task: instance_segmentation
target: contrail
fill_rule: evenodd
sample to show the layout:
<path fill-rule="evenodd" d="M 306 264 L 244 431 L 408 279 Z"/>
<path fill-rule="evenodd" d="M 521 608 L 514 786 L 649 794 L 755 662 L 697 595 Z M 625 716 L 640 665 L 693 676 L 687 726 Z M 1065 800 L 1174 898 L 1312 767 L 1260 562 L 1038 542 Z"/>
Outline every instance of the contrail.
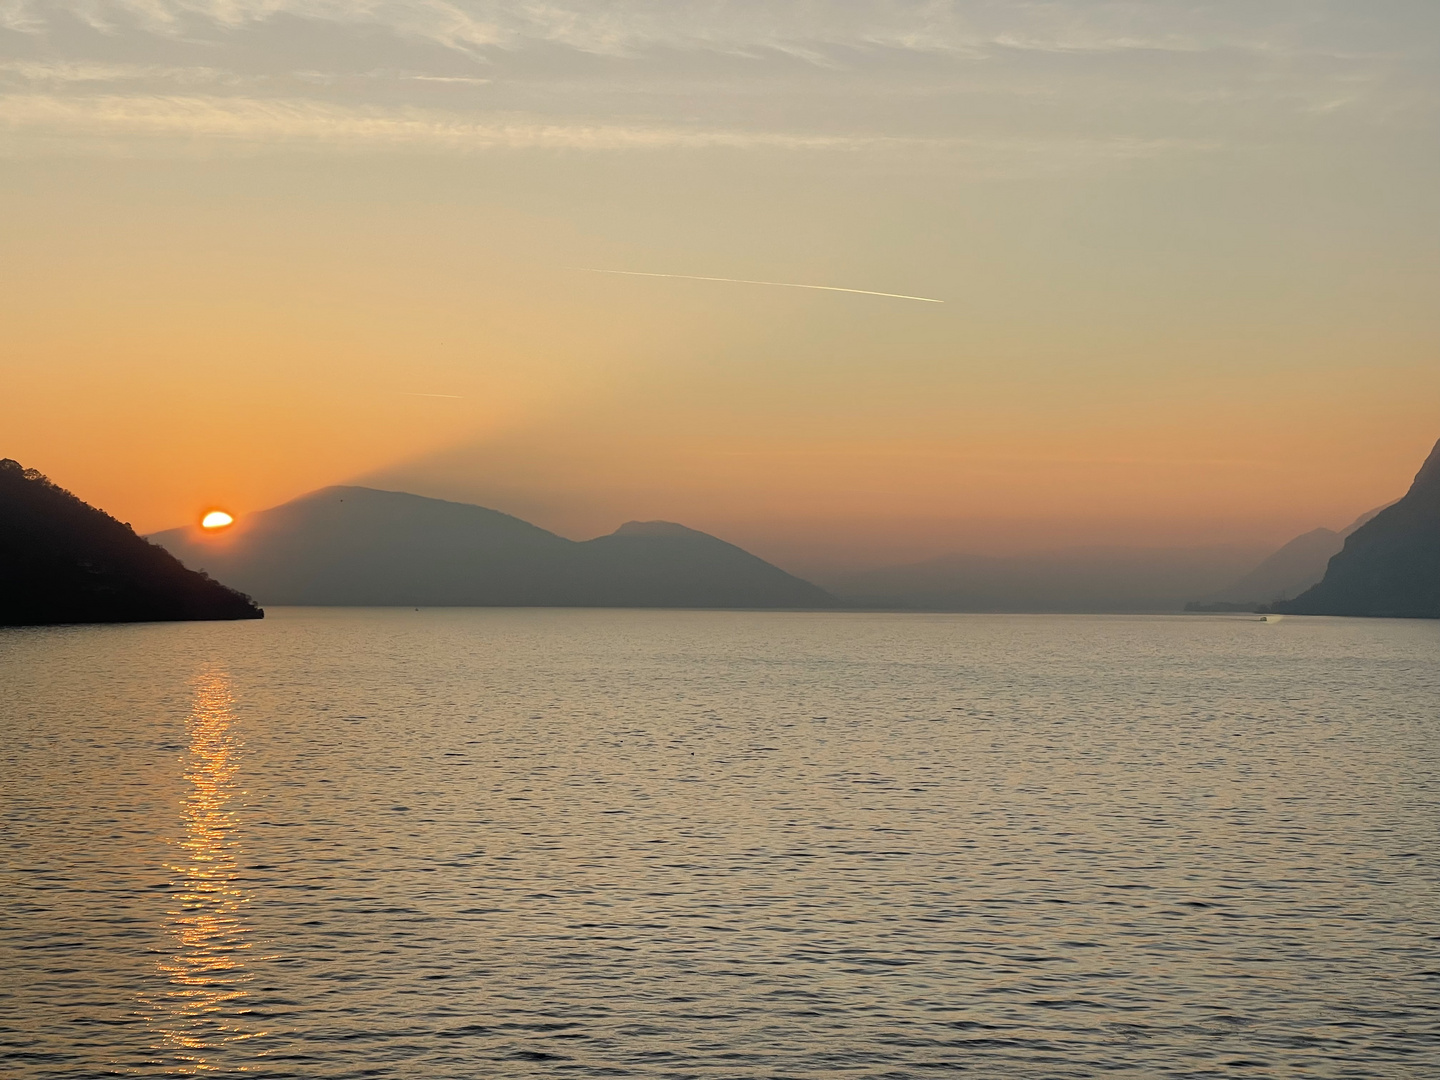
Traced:
<path fill-rule="evenodd" d="M 408 392 L 401 392 L 402 396 L 419 396 L 433 398 L 458 399 L 463 399 L 462 395 L 443 394 Z"/>
<path fill-rule="evenodd" d="M 763 285 L 867 295 L 942 304 L 946 302 L 938 299 L 901 294 L 831 286 L 754 280 L 692 275 L 643 272 L 592 268 L 571 268 L 579 271 L 631 276 L 643 276 L 657 278 L 668 278 L 703 281 Z"/>

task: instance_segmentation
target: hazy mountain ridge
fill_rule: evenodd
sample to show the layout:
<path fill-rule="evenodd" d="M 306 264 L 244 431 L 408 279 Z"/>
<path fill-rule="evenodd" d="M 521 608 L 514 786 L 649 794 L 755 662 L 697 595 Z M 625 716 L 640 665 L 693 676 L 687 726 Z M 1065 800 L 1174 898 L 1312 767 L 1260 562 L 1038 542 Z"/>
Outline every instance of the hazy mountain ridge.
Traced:
<path fill-rule="evenodd" d="M 1284 613 L 1387 617 L 1440 618 L 1440 441 L 1436 442 L 1406 495 L 1378 513 L 1346 539 L 1342 550 L 1331 559 L 1323 580 L 1293 600 L 1273 605 L 1275 611 Z"/>
<path fill-rule="evenodd" d="M 787 608 L 829 608 L 838 603 L 828 593 L 723 540 L 669 522 L 630 522 L 611 535 L 575 542 L 507 514 L 474 505 L 360 487 L 330 487 L 248 517 L 226 536 L 202 536 L 192 529 L 169 530 L 152 537 L 187 563 L 227 576 L 271 604 L 355 606 L 513 606 Z"/>
<path fill-rule="evenodd" d="M 858 606 L 980 612 L 1165 612 L 1182 610 L 1188 596 L 1213 592 L 1254 564 L 1260 553 L 1251 548 L 1233 547 L 1157 549 L 1143 548 L 1091 547 L 1009 556 L 956 554 L 916 563 L 822 578 L 822 583 L 838 595 Z"/>
<path fill-rule="evenodd" d="M 365 487 L 331 487 L 248 517 L 227 536 L 200 535 L 196 529 L 170 530 L 153 538 L 185 561 L 223 576 L 269 603 L 331 605 L 827 608 L 836 606 L 986 612 L 1167 612 L 1189 607 L 1251 610 L 1302 593 L 1317 603 L 1313 586 L 1353 550 L 1399 563 L 1378 573 L 1418 579 L 1402 566 L 1433 556 L 1434 548 L 1377 545 L 1376 536 L 1393 534 L 1393 525 L 1429 521 L 1415 499 L 1440 486 L 1440 468 L 1433 453 L 1406 499 L 1362 516 L 1344 532 L 1315 528 L 1269 554 L 1237 546 L 1159 549 L 1093 547 L 1012 556 L 952 555 L 913 564 L 823 576 L 816 586 L 713 536 L 671 522 L 628 522 L 610 535 L 575 542 L 508 514 L 478 506 Z M 1409 599 L 1390 599 L 1375 614 L 1419 611 Z M 1205 604 L 1186 603 L 1196 595 L 1212 598 Z M 1334 613 L 1366 613 L 1354 605 Z"/>
<path fill-rule="evenodd" d="M 0 626 L 119 622 L 246 619 L 263 617 L 263 612 L 245 596 L 198 572 L 185 568 L 170 552 L 137 536 L 131 528 L 11 459 L 0 460 Z"/>

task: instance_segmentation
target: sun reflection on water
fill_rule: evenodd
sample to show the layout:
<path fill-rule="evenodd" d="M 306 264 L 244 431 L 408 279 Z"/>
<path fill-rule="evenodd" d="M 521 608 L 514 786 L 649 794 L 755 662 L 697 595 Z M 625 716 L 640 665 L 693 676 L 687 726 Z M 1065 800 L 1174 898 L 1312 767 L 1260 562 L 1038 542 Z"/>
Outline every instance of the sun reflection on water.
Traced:
<path fill-rule="evenodd" d="M 185 775 L 187 788 L 182 814 L 184 830 L 176 845 L 179 855 L 172 864 L 173 903 L 164 920 L 171 941 L 156 967 L 166 983 L 148 1002 L 160 1041 L 155 1049 L 179 1072 L 236 1071 L 224 1052 L 235 1043 L 264 1033 L 247 1027 L 246 987 L 252 976 L 245 963 L 253 942 L 244 915 L 249 898 L 239 878 L 240 849 L 231 802 L 237 791 L 237 775 L 243 746 L 235 730 L 230 685 L 226 674 L 211 671 L 196 679 L 193 704 L 187 723 L 189 742 Z"/>

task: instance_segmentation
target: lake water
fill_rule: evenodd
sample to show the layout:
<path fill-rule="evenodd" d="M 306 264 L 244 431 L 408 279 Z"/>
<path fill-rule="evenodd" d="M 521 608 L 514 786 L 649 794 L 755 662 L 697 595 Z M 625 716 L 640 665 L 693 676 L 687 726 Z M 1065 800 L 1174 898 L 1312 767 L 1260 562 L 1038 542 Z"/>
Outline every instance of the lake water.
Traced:
<path fill-rule="evenodd" d="M 212 1074 L 275 1077 L 978 1077 L 1440 1077 L 1440 623 L 1303 619 L 465 610 L 274 610 L 265 622 L 0 630 L 0 1078 Z"/>

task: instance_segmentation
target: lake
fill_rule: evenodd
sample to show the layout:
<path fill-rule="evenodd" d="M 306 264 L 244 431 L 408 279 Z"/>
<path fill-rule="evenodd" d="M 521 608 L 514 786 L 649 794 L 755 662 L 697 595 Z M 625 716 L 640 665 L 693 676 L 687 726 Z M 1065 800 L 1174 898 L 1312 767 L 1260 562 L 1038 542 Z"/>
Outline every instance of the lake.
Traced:
<path fill-rule="evenodd" d="M 264 622 L 0 630 L 0 1077 L 235 1075 L 307 1077 L 976 1077 L 1440 1077 L 1440 623 L 1289 618 L 1016 616 L 442 609 L 408 610 L 274 609 Z"/>

